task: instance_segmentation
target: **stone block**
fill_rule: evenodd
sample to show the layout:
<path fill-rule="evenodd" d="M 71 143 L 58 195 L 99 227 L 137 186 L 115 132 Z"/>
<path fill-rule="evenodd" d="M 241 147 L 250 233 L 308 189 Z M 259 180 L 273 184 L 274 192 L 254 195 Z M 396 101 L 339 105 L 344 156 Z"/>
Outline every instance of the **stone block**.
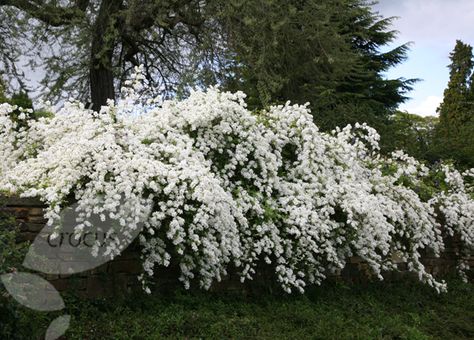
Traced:
<path fill-rule="evenodd" d="M 36 233 L 40 232 L 45 226 L 45 224 L 37 223 L 32 223 L 24 222 L 26 223 L 21 223 L 20 227 L 22 231 L 23 230 Z"/>
<path fill-rule="evenodd" d="M 121 273 L 136 274 L 141 273 L 143 269 L 140 261 L 134 260 L 115 260 L 109 263 L 109 272 L 112 273 Z"/>
<path fill-rule="evenodd" d="M 46 225 L 47 221 L 42 215 L 40 216 L 30 216 L 28 215 L 27 217 L 27 221 L 30 223 L 42 224 Z"/>
<path fill-rule="evenodd" d="M 27 208 L 14 207 L 16 208 L 11 208 L 11 210 L 10 210 L 12 213 L 16 218 L 20 218 L 24 219 L 28 218 L 29 214 L 29 209 Z"/>
<path fill-rule="evenodd" d="M 37 233 L 29 232 L 21 232 L 18 236 L 18 242 L 33 242 L 37 235 Z"/>
<path fill-rule="evenodd" d="M 31 207 L 33 208 L 28 208 L 29 216 L 35 216 L 35 217 L 39 216 L 43 217 L 45 212 L 44 209 L 35 207 Z"/>
<path fill-rule="evenodd" d="M 68 287 L 68 283 L 71 281 L 67 279 L 57 279 L 55 280 L 51 280 L 50 283 L 60 292 L 66 291 Z"/>
<path fill-rule="evenodd" d="M 356 264 L 364 262 L 364 261 L 361 257 L 357 256 L 354 256 L 349 258 L 349 263 Z"/>

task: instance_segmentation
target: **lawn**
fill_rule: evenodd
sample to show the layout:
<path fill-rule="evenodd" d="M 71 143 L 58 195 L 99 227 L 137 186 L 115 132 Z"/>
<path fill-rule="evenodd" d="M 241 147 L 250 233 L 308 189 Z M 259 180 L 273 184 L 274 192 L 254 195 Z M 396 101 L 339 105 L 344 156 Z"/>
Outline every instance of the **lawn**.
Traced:
<path fill-rule="evenodd" d="M 188 292 L 178 289 L 173 294 L 148 296 L 144 295 L 133 296 L 123 299 L 104 299 L 87 302 L 73 297 L 66 297 L 67 310 L 72 316 L 71 326 L 66 335 L 66 339 L 144 339 L 203 338 L 274 339 L 278 338 L 295 339 L 311 338 L 320 339 L 474 339 L 474 286 L 450 279 L 448 293 L 439 295 L 429 288 L 416 282 L 390 283 L 374 283 L 349 287 L 341 284 L 330 283 L 311 289 L 304 295 L 286 295 L 264 294 L 244 296 L 240 294 L 216 294 L 200 292 Z M 62 314 L 43 314 L 21 309 L 20 319 L 15 327 L 18 338 L 39 338 L 54 317 Z"/>

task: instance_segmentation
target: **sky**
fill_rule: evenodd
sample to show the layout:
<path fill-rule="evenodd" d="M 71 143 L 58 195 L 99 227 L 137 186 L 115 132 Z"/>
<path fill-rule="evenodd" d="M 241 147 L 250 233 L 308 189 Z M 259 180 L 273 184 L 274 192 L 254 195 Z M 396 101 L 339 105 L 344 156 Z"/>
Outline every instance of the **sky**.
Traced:
<path fill-rule="evenodd" d="M 408 54 L 408 60 L 388 72 L 386 77 L 393 78 L 403 77 L 408 78 L 418 78 L 423 79 L 415 85 L 413 91 L 408 95 L 412 98 L 399 108 L 422 116 L 436 115 L 436 109 L 442 100 L 444 90 L 449 80 L 449 72 L 447 68 L 450 62 L 449 53 L 453 50 L 456 40 L 459 39 L 468 44 L 474 45 L 474 0 L 379 0 L 379 4 L 373 6 L 383 17 L 400 17 L 393 22 L 393 29 L 400 31 L 397 40 L 393 43 L 392 47 L 408 42 L 412 42 L 411 50 Z"/>

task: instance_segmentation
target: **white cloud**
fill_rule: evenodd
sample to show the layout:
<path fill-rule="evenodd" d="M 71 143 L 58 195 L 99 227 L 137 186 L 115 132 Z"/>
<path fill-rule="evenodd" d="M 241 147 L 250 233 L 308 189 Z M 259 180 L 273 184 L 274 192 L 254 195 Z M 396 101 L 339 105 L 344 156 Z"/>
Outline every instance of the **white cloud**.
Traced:
<path fill-rule="evenodd" d="M 460 39 L 468 43 L 474 43 L 474 31 L 471 26 L 474 21 L 474 0 L 469 0 L 381 0 L 375 7 L 384 17 L 391 16 L 396 16 L 400 18 L 394 21 L 394 28 L 400 32 L 399 40 L 404 41 L 415 41 L 415 47 L 418 43 L 427 44 L 434 46 L 445 46 L 447 43 L 451 48 L 454 44 L 456 39 Z"/>
<path fill-rule="evenodd" d="M 410 41 L 414 42 L 408 55 L 408 60 L 404 63 L 391 71 L 391 76 L 403 76 L 407 78 L 421 78 L 425 81 L 415 84 L 414 91 L 409 95 L 414 98 L 399 109 L 424 116 L 430 116 L 437 115 L 436 110 L 442 100 L 442 94 L 449 77 L 446 66 L 450 63 L 449 55 L 455 45 L 455 41 L 459 39 L 468 44 L 474 45 L 474 0 L 379 0 L 379 4 L 373 7 L 384 17 L 398 17 L 393 23 L 392 29 L 399 31 L 397 40 L 392 47 Z"/>
<path fill-rule="evenodd" d="M 442 97 L 436 96 L 429 96 L 418 102 L 410 102 L 402 106 L 401 105 L 401 109 L 424 117 L 429 116 L 436 116 L 437 112 L 436 111 L 443 99 Z"/>

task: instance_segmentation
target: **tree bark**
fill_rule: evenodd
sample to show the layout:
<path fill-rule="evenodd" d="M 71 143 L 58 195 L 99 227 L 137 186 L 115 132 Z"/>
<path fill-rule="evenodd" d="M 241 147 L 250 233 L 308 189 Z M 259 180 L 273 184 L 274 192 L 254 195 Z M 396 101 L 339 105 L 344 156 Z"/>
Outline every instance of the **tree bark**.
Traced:
<path fill-rule="evenodd" d="M 122 1 L 116 0 L 102 0 L 99 12 L 94 25 L 91 47 L 90 80 L 90 87 L 92 106 L 93 111 L 100 111 L 101 106 L 106 105 L 108 99 L 115 99 L 115 94 L 113 68 L 113 55 L 115 43 L 111 38 L 113 27 L 113 19 L 120 9 L 122 5 Z"/>
<path fill-rule="evenodd" d="M 90 68 L 90 87 L 92 107 L 93 111 L 100 111 L 101 106 L 106 105 L 108 99 L 115 99 L 115 92 L 113 74 L 111 62 L 113 58 L 106 56 L 107 60 L 101 59 L 97 59 L 93 57 Z M 97 49 L 101 47 L 100 43 L 92 43 L 92 55 L 96 54 Z"/>

